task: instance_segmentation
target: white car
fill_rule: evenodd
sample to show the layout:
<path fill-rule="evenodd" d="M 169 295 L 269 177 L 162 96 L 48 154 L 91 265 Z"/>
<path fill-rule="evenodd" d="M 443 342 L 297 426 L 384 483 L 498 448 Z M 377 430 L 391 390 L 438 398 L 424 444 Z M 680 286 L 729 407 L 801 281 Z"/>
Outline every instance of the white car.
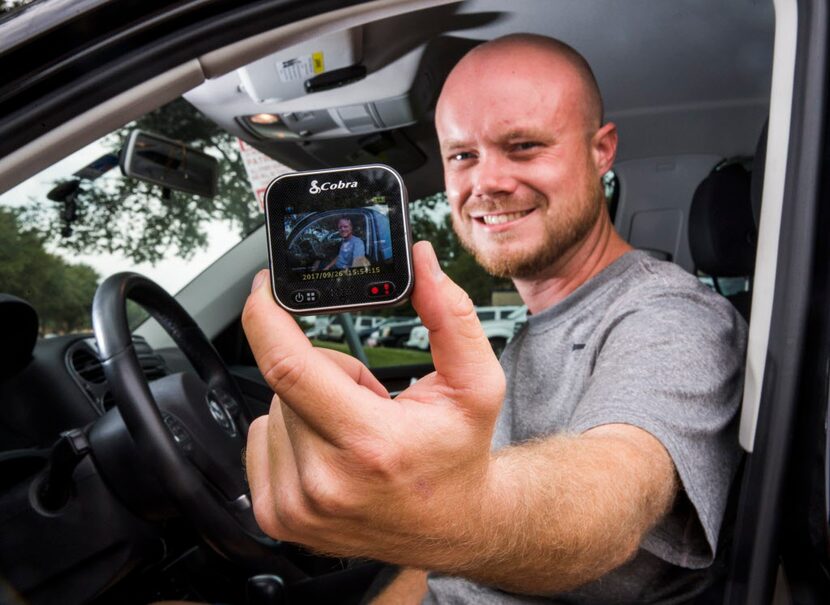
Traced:
<path fill-rule="evenodd" d="M 500 355 L 506 345 L 512 338 L 515 333 L 518 324 L 525 321 L 527 310 L 526 306 L 509 306 L 498 306 L 476 307 L 476 313 L 487 337 L 496 354 Z M 430 349 L 428 329 L 424 326 L 417 326 L 412 329 L 409 337 L 404 346 L 425 351 Z"/>
<path fill-rule="evenodd" d="M 386 318 L 377 316 L 353 316 L 355 332 L 359 333 L 368 329 L 375 328 L 386 320 Z M 344 332 L 343 327 L 339 320 L 331 320 L 323 333 L 320 337 L 325 340 L 342 341 L 344 336 Z"/>

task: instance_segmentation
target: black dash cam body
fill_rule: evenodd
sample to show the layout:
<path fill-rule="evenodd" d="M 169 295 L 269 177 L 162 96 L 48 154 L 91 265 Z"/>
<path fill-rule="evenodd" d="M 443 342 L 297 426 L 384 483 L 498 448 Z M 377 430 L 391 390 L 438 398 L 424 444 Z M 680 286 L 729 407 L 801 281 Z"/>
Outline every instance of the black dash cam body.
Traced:
<path fill-rule="evenodd" d="M 273 293 L 278 304 L 294 314 L 313 314 L 352 311 L 399 304 L 407 300 L 413 284 L 412 257 L 412 238 L 409 223 L 406 191 L 401 176 L 387 165 L 370 165 L 292 173 L 278 176 L 267 188 L 265 198 L 269 258 Z"/>

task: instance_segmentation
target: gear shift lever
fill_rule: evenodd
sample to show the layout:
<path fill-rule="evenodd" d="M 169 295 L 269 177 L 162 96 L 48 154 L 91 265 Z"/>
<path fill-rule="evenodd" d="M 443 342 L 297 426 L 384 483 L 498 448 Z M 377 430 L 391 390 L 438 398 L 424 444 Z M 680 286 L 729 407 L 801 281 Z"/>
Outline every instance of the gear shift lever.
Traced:
<path fill-rule="evenodd" d="M 247 582 L 246 591 L 246 605 L 282 605 L 284 602 L 284 582 L 278 575 L 262 574 L 250 577 Z"/>

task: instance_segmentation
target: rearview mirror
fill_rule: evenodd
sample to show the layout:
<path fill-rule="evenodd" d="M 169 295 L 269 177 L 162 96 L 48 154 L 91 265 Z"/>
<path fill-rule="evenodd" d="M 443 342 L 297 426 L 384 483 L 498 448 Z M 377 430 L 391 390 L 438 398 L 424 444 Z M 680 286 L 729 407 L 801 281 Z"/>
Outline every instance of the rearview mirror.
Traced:
<path fill-rule="evenodd" d="M 127 176 L 162 186 L 166 188 L 211 198 L 216 195 L 218 182 L 218 163 L 216 158 L 186 146 L 183 142 L 171 140 L 154 134 L 134 130 L 130 135 L 121 155 L 120 164 L 123 173 Z"/>

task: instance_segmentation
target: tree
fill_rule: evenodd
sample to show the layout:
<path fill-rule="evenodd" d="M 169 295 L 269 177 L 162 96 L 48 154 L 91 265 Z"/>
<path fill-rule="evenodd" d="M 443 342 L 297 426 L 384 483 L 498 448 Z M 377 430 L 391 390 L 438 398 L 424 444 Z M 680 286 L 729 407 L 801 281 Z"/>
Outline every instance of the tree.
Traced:
<path fill-rule="evenodd" d="M 34 232 L 21 229 L 15 211 L 0 207 L 0 290 L 28 300 L 38 311 L 42 333 L 67 333 L 90 328 L 91 304 L 99 278 L 95 270 L 87 265 L 66 263 L 63 259 L 46 251 L 42 237 Z"/>
<path fill-rule="evenodd" d="M 30 4 L 35 0 L 0 0 L 0 15 L 13 12 L 18 9 L 28 4 Z"/>
<path fill-rule="evenodd" d="M 27 226 L 38 231 L 56 245 L 69 252 L 98 253 L 119 253 L 136 262 L 157 263 L 172 251 L 182 258 L 190 258 L 199 249 L 207 245 L 206 224 L 218 220 L 225 220 L 243 236 L 262 224 L 263 218 L 249 184 L 236 139 L 202 115 L 183 99 L 178 99 L 103 138 L 103 143 L 112 153 L 119 154 L 131 131 L 136 128 L 177 140 L 219 159 L 219 182 L 218 195 L 212 199 L 178 192 L 163 192 L 160 187 L 110 173 L 93 181 L 82 180 L 75 200 L 77 217 L 71 224 L 71 234 L 63 234 L 63 206 L 59 204 L 36 203 L 29 206 L 21 217 Z"/>

